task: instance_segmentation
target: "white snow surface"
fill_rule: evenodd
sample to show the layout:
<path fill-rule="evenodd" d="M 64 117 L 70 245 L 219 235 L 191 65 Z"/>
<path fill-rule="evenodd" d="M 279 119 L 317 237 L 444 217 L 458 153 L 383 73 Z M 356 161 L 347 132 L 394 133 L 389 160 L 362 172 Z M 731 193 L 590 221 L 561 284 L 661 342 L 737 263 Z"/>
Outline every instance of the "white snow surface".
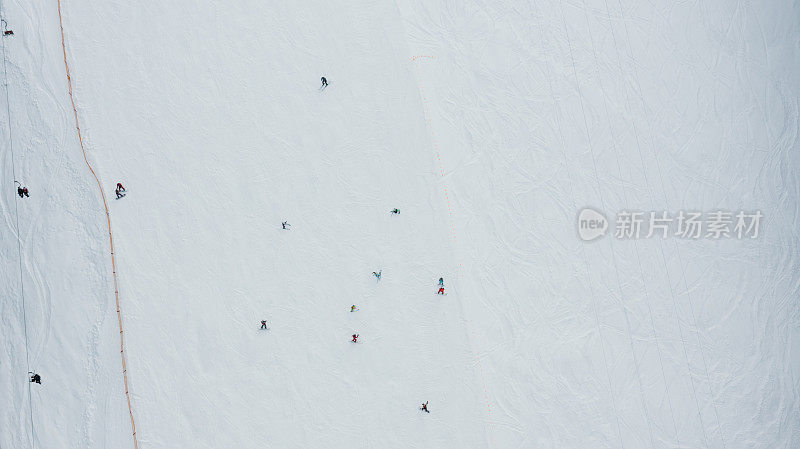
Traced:
<path fill-rule="evenodd" d="M 130 391 L 139 448 L 800 448 L 800 353 L 799 180 L 800 4 L 796 1 L 639 2 L 630 0 L 454 1 L 265 1 L 261 0 L 137 2 L 62 0 L 66 50 L 86 153 L 109 198 Z M 0 262 L 0 448 L 134 448 L 124 390 L 108 231 L 101 193 L 83 159 L 70 104 L 56 0 L 2 0 L 0 13 L 15 35 L 3 38 L 4 73 L 0 125 Z M 604 239 L 583 243 L 576 233 L 576 216 L 584 205 L 601 211 L 760 210 L 764 216 L 757 239 Z M 30 187 L 30 198 L 17 198 L 14 179 Z M 112 199 L 117 180 L 128 188 L 125 199 Z M 42 385 L 27 383 L 28 370 L 42 374 Z M 444 277 L 447 296 L 436 295 L 438 277 Z M 319 92 L 321 75 L 331 84 Z M 431 414 L 418 410 L 428 400 Z"/>

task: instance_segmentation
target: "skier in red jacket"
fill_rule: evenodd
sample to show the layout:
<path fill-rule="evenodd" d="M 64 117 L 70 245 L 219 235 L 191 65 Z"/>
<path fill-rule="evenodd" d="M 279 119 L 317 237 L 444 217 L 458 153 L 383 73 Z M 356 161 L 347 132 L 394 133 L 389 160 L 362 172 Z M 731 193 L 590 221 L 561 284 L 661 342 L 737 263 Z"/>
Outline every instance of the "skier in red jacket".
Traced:
<path fill-rule="evenodd" d="M 357 342 L 357 338 L 360 336 L 357 334 L 353 334 L 352 337 L 352 342 Z"/>
<path fill-rule="evenodd" d="M 117 199 L 121 198 L 123 196 L 126 189 L 124 187 L 121 183 L 122 182 L 118 182 L 116 186 L 116 190 L 115 191 Z"/>

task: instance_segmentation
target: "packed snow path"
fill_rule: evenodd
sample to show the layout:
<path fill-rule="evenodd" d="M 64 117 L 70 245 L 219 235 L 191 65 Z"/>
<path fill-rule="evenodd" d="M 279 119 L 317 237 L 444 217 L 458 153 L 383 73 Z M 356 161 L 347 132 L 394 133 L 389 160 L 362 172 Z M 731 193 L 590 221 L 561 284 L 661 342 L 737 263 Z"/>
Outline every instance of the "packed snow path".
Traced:
<path fill-rule="evenodd" d="M 58 3 L 3 0 L 0 13 L 16 33 L 3 41 L 7 106 L 2 129 L 2 232 L 3 288 L 0 365 L 0 421 L 0 447 L 134 447 L 120 355 L 115 289 L 122 300 L 129 389 L 139 447 L 276 448 L 793 447 L 798 445 L 798 227 L 798 7 L 718 1 L 659 5 L 614 0 L 432 3 L 413 0 L 273 4 L 254 0 L 157 4 L 64 2 L 62 7 L 65 48 L 61 46 Z M 605 211 L 762 210 L 765 218 L 759 239 L 613 239 L 584 243 L 576 235 L 575 218 L 584 205 Z M 100 180 L 87 171 L 74 129 L 70 90 L 74 93 L 87 158 Z M 105 206 L 101 191 L 122 180 L 130 194 Z M 115 288 L 107 223 L 113 217 L 119 287 Z M 31 198 L 19 199 L 10 184 L 17 175 L 31 190 Z M 42 373 L 42 385 L 27 384 L 27 370 Z M 438 277 L 444 277 L 447 296 L 436 295 Z M 68 62 L 73 89 L 63 75 Z M 428 400 L 431 414 L 418 410 Z"/>

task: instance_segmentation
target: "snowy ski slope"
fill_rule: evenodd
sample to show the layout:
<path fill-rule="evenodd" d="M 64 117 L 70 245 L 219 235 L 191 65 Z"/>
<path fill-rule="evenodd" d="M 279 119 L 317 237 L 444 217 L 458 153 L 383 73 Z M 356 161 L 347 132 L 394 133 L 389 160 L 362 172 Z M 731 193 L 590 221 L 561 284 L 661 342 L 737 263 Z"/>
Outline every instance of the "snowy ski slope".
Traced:
<path fill-rule="evenodd" d="M 60 1 L 42 1 L 1 0 L 0 14 L 15 34 L 2 40 L 4 64 L 0 135 L 1 168 L 0 300 L 0 448 L 375 448 L 791 448 L 800 446 L 800 272 L 798 268 L 800 5 L 796 2 L 636 2 L 620 0 L 267 2 L 258 0 L 143 2 Z M 604 238 L 584 243 L 576 233 L 577 213 L 587 205 L 612 218 L 619 211 L 761 211 L 764 216 L 757 239 Z M 108 199 L 136 443 L 126 401 L 107 221 L 101 193 L 83 157 L 70 101 L 60 23 L 84 147 Z M 15 179 L 30 188 L 31 198 L 16 197 Z M 112 199 L 117 181 L 127 186 L 127 197 Z M 41 386 L 26 382 L 28 370 L 42 374 Z M 446 296 L 436 295 L 438 277 L 444 277 Z M 319 91 L 319 76 L 327 76 L 330 86 Z M 418 410 L 428 400 L 431 414 Z"/>

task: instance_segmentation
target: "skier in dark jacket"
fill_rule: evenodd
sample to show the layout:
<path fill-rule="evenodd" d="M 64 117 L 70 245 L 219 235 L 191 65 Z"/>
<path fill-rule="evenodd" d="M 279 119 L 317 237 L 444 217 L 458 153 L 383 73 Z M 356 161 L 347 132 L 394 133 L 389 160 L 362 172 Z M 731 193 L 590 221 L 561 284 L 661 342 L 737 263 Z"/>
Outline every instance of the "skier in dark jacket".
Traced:
<path fill-rule="evenodd" d="M 126 189 L 124 187 L 119 181 L 116 186 L 116 190 L 115 191 L 117 200 L 118 199 L 124 196 L 124 193 Z"/>
<path fill-rule="evenodd" d="M 25 187 L 19 186 L 17 191 L 20 198 L 29 197 L 29 193 L 27 187 Z"/>
<path fill-rule="evenodd" d="M 359 334 L 353 334 L 352 337 L 352 342 L 356 343 L 359 336 Z"/>
<path fill-rule="evenodd" d="M 428 403 L 428 401 L 427 401 L 421 405 L 421 410 L 427 413 L 430 413 L 427 407 Z"/>
<path fill-rule="evenodd" d="M 324 77 L 325 76 L 321 77 L 321 84 L 322 82 L 321 88 L 328 86 L 328 82 L 326 78 Z"/>
<path fill-rule="evenodd" d="M 30 382 L 35 382 L 33 383 L 41 384 L 41 378 L 39 374 L 33 373 L 32 372 L 32 376 L 30 378 Z"/>
<path fill-rule="evenodd" d="M 399 209 L 396 208 L 390 211 L 390 212 L 394 214 L 398 214 L 400 213 Z"/>
<path fill-rule="evenodd" d="M 261 323 L 261 329 L 268 329 L 267 326 L 266 320 L 262 320 Z"/>

